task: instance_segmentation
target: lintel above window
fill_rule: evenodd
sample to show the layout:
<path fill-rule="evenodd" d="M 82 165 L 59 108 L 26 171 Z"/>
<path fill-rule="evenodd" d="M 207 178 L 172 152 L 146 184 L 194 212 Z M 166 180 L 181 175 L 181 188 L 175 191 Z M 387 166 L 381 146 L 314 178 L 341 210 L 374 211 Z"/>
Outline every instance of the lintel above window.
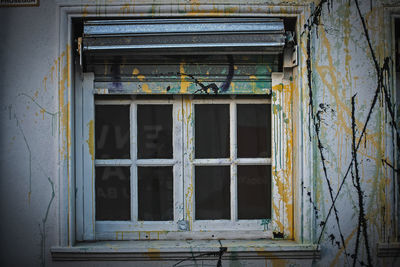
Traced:
<path fill-rule="evenodd" d="M 265 53 L 274 54 L 281 53 L 285 44 L 285 32 L 283 19 L 277 18 L 191 18 L 179 19 L 144 19 L 114 20 L 89 20 L 83 23 L 83 50 L 88 56 L 100 53 L 124 53 L 128 52 L 152 54 L 210 54 L 246 54 Z"/>

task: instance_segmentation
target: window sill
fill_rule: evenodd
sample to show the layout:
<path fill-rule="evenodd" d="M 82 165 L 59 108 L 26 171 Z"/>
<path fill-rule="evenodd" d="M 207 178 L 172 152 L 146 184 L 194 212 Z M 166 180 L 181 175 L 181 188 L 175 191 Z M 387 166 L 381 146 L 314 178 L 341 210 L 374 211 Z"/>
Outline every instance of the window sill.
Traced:
<path fill-rule="evenodd" d="M 398 242 L 394 242 L 392 243 L 378 243 L 378 257 L 398 257 L 400 253 L 400 243 Z"/>
<path fill-rule="evenodd" d="M 237 240 L 206 240 L 168 241 L 107 241 L 88 243 L 80 243 L 72 247 L 51 247 L 52 260 L 57 261 L 96 261 L 109 260 L 126 261 L 169 260 L 173 261 L 193 258 L 194 257 L 204 259 L 218 259 L 219 255 L 220 247 L 226 247 L 227 251 L 223 254 L 222 259 L 273 259 L 277 258 L 282 259 L 320 259 L 320 250 L 317 245 L 307 244 L 299 244 L 293 241 Z"/>

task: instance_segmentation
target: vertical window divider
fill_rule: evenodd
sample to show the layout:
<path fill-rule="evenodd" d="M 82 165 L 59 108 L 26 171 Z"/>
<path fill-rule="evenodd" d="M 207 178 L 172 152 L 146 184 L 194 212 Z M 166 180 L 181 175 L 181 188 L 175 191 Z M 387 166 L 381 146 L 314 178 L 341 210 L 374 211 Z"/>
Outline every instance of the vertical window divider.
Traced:
<path fill-rule="evenodd" d="M 132 164 L 130 168 L 131 176 L 131 193 L 132 191 L 131 198 L 131 221 L 135 223 L 138 221 L 138 189 L 137 164 L 136 166 L 137 158 L 137 103 L 131 103 L 130 106 L 130 154 Z"/>
<path fill-rule="evenodd" d="M 188 223 L 188 230 L 190 231 L 194 230 L 193 226 L 194 218 L 195 214 L 194 213 L 195 202 L 194 191 L 194 169 L 195 167 L 193 163 L 194 157 L 194 142 L 195 138 L 194 133 L 194 126 L 191 122 L 194 118 L 194 104 L 189 96 L 182 96 L 182 109 L 183 131 L 183 145 L 185 149 L 185 152 L 183 156 L 183 165 L 185 166 L 183 174 L 184 176 L 183 182 L 184 214 L 184 218 Z"/>
<path fill-rule="evenodd" d="M 172 137 L 173 147 L 173 158 L 175 163 L 173 166 L 173 221 L 176 222 L 183 219 L 184 214 L 183 209 L 183 201 L 184 196 L 183 187 L 183 160 L 182 155 L 183 151 L 183 133 L 182 129 L 183 125 L 182 100 L 183 101 L 181 96 L 174 98 L 173 105 L 172 113 L 173 119 Z M 181 121 L 179 120 L 179 116 L 181 116 Z"/>
<path fill-rule="evenodd" d="M 186 151 L 184 135 L 185 131 L 184 114 L 185 114 L 184 105 L 184 96 L 180 96 L 180 102 L 179 100 L 180 105 L 179 107 L 180 111 L 181 127 L 182 127 L 181 134 L 180 138 L 181 138 L 182 151 L 181 160 L 181 164 L 182 182 L 180 190 L 181 190 L 182 211 L 180 215 L 182 217 L 174 218 L 177 220 L 185 220 L 185 212 L 186 214 L 185 205 L 185 168 L 185 152 L 183 151 Z M 179 118 L 178 116 L 178 120 L 179 122 Z"/>
<path fill-rule="evenodd" d="M 237 197 L 237 167 L 236 163 L 237 157 L 237 129 L 236 131 L 237 125 L 237 107 L 235 101 L 230 104 L 230 148 L 231 166 L 230 164 L 231 172 L 231 182 L 230 186 L 231 196 L 231 220 L 234 222 L 238 220 L 237 211 L 238 202 Z"/>

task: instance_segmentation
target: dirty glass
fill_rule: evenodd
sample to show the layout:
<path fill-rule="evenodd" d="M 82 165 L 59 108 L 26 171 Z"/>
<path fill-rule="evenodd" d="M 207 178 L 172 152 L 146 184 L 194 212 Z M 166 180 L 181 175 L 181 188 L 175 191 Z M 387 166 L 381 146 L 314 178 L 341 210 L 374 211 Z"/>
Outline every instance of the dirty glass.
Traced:
<path fill-rule="evenodd" d="M 195 216 L 196 220 L 230 219 L 230 166 L 195 166 Z"/>
<path fill-rule="evenodd" d="M 173 166 L 168 166 L 166 167 L 138 167 L 138 221 L 164 221 L 173 220 Z"/>
<path fill-rule="evenodd" d="M 131 219 L 130 208 L 130 167 L 116 167 L 108 166 L 106 167 L 96 167 L 95 172 L 95 192 L 96 214 L 96 221 L 108 220 L 112 221 L 117 220 L 119 221 Z"/>
<path fill-rule="evenodd" d="M 237 154 L 239 158 L 254 158 L 271 157 L 271 113 L 269 104 L 237 104 L 237 143 L 238 149 Z"/>
<path fill-rule="evenodd" d="M 229 124 L 230 126 L 229 117 L 229 105 L 225 104 L 195 104 L 195 158 L 229 158 L 230 154 L 230 137 Z"/>
<path fill-rule="evenodd" d="M 237 167 L 238 201 L 238 219 L 260 219 L 271 218 L 271 165 L 256 165 L 254 166 L 250 165 L 240 166 Z"/>
<path fill-rule="evenodd" d="M 125 159 L 130 158 L 130 128 L 129 117 L 130 119 L 129 105 L 96 105 L 95 110 L 95 154 L 97 159 Z"/>
<path fill-rule="evenodd" d="M 138 159 L 163 158 L 173 158 L 172 135 L 172 105 L 138 105 L 137 112 L 137 129 L 138 135 L 137 139 L 138 149 Z"/>

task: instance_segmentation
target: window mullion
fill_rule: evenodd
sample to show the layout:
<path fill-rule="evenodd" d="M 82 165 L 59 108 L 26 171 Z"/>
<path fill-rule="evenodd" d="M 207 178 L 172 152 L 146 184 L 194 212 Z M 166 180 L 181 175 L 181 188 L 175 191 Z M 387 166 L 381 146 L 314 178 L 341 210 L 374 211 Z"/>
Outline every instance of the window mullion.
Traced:
<path fill-rule="evenodd" d="M 194 155 L 194 125 L 192 122 L 194 119 L 194 105 L 192 101 L 187 97 L 183 96 L 182 107 L 183 133 L 182 134 L 183 146 L 185 153 L 183 154 L 184 164 L 184 180 L 183 190 L 184 206 L 184 218 L 189 224 L 189 230 L 193 230 L 194 210 L 194 167 L 193 163 Z"/>
<path fill-rule="evenodd" d="M 173 159 L 174 163 L 173 170 L 174 175 L 173 176 L 173 197 L 174 215 L 173 217 L 175 222 L 183 219 L 184 215 L 183 207 L 184 197 L 182 190 L 183 188 L 183 166 L 183 157 L 182 159 L 183 151 L 183 147 L 182 134 L 183 130 L 182 105 L 181 97 L 176 101 L 174 101 L 173 108 L 173 136 Z"/>
<path fill-rule="evenodd" d="M 137 184 L 138 186 L 137 171 L 137 164 L 136 166 L 137 158 L 137 104 L 131 102 L 130 109 L 130 144 L 131 152 L 130 150 L 132 166 L 131 167 L 131 193 L 132 191 L 131 198 L 131 222 L 138 222 L 138 191 Z"/>
<path fill-rule="evenodd" d="M 230 105 L 230 144 L 231 166 L 231 186 L 230 184 L 231 190 L 231 219 L 233 222 L 237 221 L 237 184 L 237 167 L 236 163 L 237 155 L 237 141 L 236 120 L 237 116 L 236 103 L 232 102 Z"/>

